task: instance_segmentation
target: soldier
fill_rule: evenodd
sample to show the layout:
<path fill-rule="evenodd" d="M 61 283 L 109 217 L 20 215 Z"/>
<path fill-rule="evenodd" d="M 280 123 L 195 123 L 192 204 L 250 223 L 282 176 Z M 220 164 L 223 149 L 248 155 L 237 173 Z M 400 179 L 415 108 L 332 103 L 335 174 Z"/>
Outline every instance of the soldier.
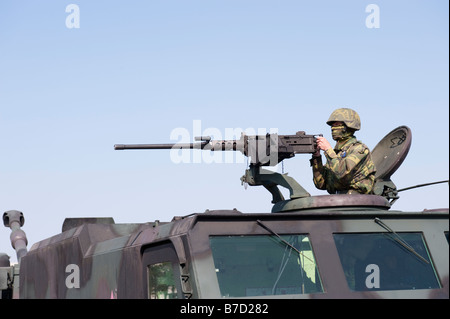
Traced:
<path fill-rule="evenodd" d="M 314 184 L 319 189 L 325 189 L 331 194 L 370 194 L 373 188 L 376 170 L 371 155 L 370 151 L 366 145 L 356 139 L 354 132 L 360 129 L 361 125 L 360 117 L 354 110 L 346 108 L 341 108 L 334 111 L 326 123 L 331 126 L 332 138 L 337 142 L 334 150 L 328 141 L 323 137 L 317 137 L 318 152 L 314 153 L 311 160 L 311 164 L 313 171 Z M 322 163 L 322 159 L 320 154 L 320 150 L 324 151 L 327 162 L 325 166 Z"/>

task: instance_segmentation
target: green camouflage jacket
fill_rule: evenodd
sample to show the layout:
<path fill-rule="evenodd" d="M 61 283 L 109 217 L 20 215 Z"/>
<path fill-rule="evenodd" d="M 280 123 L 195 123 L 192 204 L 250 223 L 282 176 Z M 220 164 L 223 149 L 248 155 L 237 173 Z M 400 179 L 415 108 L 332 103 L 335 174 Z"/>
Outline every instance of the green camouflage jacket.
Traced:
<path fill-rule="evenodd" d="M 313 157 L 311 160 L 311 165 L 313 169 L 314 184 L 319 189 L 325 189 L 331 194 L 359 193 L 364 194 L 370 194 L 373 188 L 375 177 L 376 168 L 372 160 L 371 154 L 367 146 L 353 136 L 341 145 L 338 144 L 334 150 L 331 148 L 324 152 L 327 162 L 324 167 L 321 157 Z"/>

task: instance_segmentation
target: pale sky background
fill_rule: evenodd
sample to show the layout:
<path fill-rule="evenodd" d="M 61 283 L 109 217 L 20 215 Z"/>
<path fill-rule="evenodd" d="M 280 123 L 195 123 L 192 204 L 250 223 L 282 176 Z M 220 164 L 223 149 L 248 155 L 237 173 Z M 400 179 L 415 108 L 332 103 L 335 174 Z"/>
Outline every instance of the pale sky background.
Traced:
<path fill-rule="evenodd" d="M 201 120 L 201 131 L 213 128 L 224 134 L 226 129 L 277 129 L 281 135 L 303 130 L 310 134 L 322 133 L 331 140 L 330 128 L 325 123 L 332 111 L 340 106 L 354 108 L 362 118 L 362 129 L 356 136 L 373 149 L 380 139 L 397 126 L 406 125 L 412 129 L 413 141 L 408 157 L 392 178 L 398 188 L 449 178 L 449 2 L 441 0 L 391 1 L 333 0 L 249 0 L 43 1 L 1 0 L 0 10 L 0 213 L 13 209 L 23 211 L 26 220 L 23 230 L 27 233 L 29 245 L 59 233 L 65 217 L 113 217 L 117 223 L 155 221 L 170 221 L 172 217 L 213 209 L 238 209 L 245 213 L 270 212 L 270 194 L 262 187 L 242 188 L 239 179 L 246 168 L 246 163 L 224 164 L 173 164 L 169 151 L 113 151 L 115 143 L 167 143 L 174 128 L 183 128 L 192 133 L 194 120 Z M 392 209 L 412 211 L 449 206 L 448 183 L 404 192 Z M 285 161 L 284 169 L 314 195 L 327 194 L 314 188 L 308 155 L 300 155 Z M 380 10 L 380 28 L 366 28 L 366 5 L 376 3 Z M 66 28 L 66 5 L 77 4 L 80 10 L 80 28 Z M 10 230 L 0 226 L 0 251 L 17 258 L 9 240 Z"/>

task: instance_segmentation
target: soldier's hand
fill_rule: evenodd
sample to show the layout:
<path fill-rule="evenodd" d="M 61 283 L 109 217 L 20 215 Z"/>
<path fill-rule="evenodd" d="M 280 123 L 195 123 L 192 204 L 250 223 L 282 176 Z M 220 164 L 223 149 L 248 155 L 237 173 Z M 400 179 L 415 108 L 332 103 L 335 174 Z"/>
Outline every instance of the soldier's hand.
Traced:
<path fill-rule="evenodd" d="M 331 144 L 329 143 L 325 137 L 319 137 L 321 136 L 317 137 L 317 147 L 321 150 L 325 151 L 330 148 L 332 148 Z"/>

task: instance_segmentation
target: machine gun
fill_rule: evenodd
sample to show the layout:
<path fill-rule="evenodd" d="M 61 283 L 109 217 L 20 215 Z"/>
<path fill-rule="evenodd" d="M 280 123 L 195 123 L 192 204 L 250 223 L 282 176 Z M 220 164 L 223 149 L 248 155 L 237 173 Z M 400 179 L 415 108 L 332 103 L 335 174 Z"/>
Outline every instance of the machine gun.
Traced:
<path fill-rule="evenodd" d="M 208 136 L 195 137 L 196 143 L 154 144 L 118 144 L 114 145 L 115 150 L 148 149 L 195 149 L 215 151 L 239 151 L 250 159 L 250 166 L 241 178 L 241 182 L 254 186 L 262 185 L 272 194 L 273 198 L 272 203 L 276 203 L 284 200 L 284 197 L 278 188 L 278 185 L 287 188 L 290 192 L 290 198 L 292 199 L 312 196 L 306 190 L 291 177 L 286 174 L 281 174 L 260 168 L 263 166 L 274 166 L 286 159 L 294 157 L 297 154 L 311 154 L 317 151 L 316 136 L 322 136 L 322 134 L 314 135 L 306 135 L 304 131 L 300 131 L 293 135 L 279 135 L 275 133 L 263 135 L 247 135 L 242 133 L 239 140 L 213 140 Z"/>

